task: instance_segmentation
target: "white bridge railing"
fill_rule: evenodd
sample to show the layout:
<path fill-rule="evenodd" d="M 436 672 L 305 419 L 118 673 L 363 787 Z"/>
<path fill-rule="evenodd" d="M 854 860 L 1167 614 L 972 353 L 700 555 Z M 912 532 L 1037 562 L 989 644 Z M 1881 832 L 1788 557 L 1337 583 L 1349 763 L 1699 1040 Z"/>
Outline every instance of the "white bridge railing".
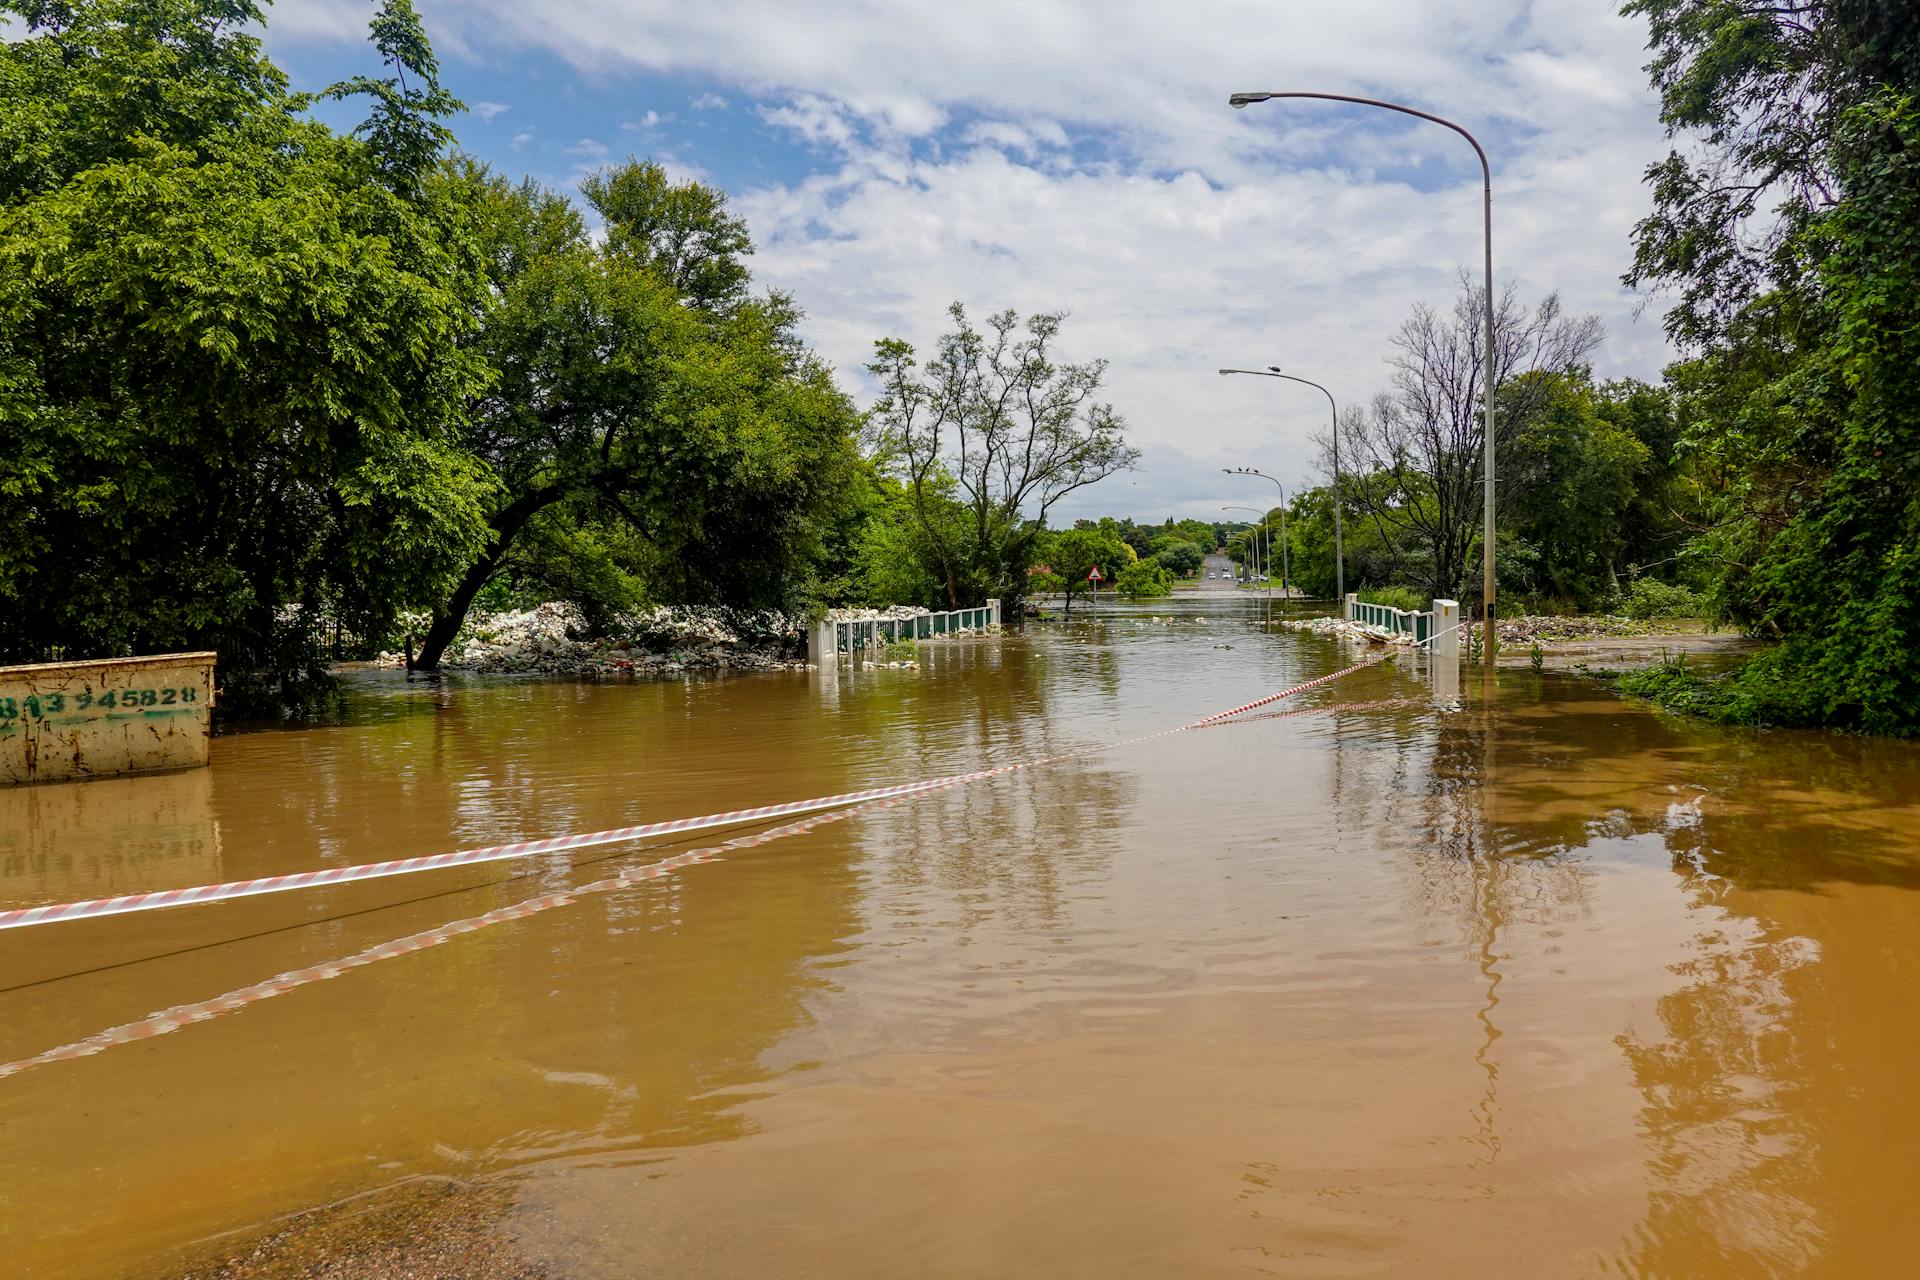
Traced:
<path fill-rule="evenodd" d="M 1001 626 L 1001 601 L 991 598 L 983 607 L 925 613 L 896 618 L 826 619 L 814 625 L 809 632 L 809 657 L 823 668 L 843 655 L 871 654 L 883 643 L 897 643 L 904 640 L 924 640 L 989 630 Z"/>

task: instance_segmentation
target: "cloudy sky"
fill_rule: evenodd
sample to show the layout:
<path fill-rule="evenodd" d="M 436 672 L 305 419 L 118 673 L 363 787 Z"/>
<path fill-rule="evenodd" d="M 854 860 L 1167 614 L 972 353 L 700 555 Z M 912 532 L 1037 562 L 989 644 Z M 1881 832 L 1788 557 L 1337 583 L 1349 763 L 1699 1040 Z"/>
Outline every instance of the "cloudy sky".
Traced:
<path fill-rule="evenodd" d="M 1665 148 L 1645 74 L 1644 30 L 1605 0 L 546 0 L 418 0 L 450 88 L 472 108 L 456 125 L 463 146 L 501 168 L 571 190 L 586 171 L 633 154 L 723 187 L 754 230 L 758 281 L 793 293 L 808 313 L 805 333 L 863 404 L 871 398 L 862 367 L 880 335 L 930 344 L 954 299 L 976 311 L 1066 309 L 1065 354 L 1110 360 L 1110 395 L 1145 454 L 1139 469 L 1082 492 L 1064 514 L 1214 515 L 1222 504 L 1260 500 L 1258 483 L 1220 475 L 1223 465 L 1259 465 L 1292 483 L 1313 477 L 1311 433 L 1325 426 L 1326 401 L 1308 387 L 1214 374 L 1221 365 L 1280 365 L 1359 403 L 1384 386 L 1387 337 L 1416 300 L 1450 305 L 1459 268 L 1480 262 L 1479 169 L 1468 146 L 1448 130 L 1382 111 L 1301 101 L 1229 110 L 1230 91 L 1299 88 L 1391 98 L 1461 121 L 1493 157 L 1496 274 L 1531 298 L 1556 289 L 1569 309 L 1600 313 L 1609 329 L 1596 372 L 1652 376 L 1668 358 L 1657 307 L 1621 287 L 1631 225 L 1648 207 L 1640 174 Z M 268 48 L 304 89 L 377 68 L 365 40 L 368 1 L 280 0 L 270 12 Z"/>

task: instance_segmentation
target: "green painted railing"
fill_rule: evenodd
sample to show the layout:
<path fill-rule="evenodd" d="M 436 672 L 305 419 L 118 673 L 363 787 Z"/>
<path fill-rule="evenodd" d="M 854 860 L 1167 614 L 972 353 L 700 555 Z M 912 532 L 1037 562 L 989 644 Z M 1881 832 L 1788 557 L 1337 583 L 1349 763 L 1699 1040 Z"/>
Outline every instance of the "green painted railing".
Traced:
<path fill-rule="evenodd" d="M 837 653 L 848 653 L 876 647 L 881 642 L 897 642 L 903 639 L 924 639 L 986 630 L 995 625 L 995 609 L 990 606 L 944 611 L 893 619 L 844 620 L 822 625 L 832 627 L 834 648 Z"/>
<path fill-rule="evenodd" d="M 1434 613 L 1430 611 L 1407 611 L 1383 605 L 1351 600 L 1347 604 L 1347 616 L 1349 621 L 1383 630 L 1392 636 L 1410 636 L 1416 644 L 1425 645 L 1431 640 L 1434 628 Z"/>

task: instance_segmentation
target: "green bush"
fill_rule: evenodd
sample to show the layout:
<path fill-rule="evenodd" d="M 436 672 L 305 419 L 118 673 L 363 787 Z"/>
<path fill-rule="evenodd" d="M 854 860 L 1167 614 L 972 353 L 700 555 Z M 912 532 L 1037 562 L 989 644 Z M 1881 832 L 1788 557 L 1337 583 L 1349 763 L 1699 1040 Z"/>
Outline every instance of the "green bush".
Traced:
<path fill-rule="evenodd" d="M 1386 606 L 1405 611 L 1424 611 L 1430 608 L 1430 601 L 1410 588 L 1394 586 L 1390 587 L 1365 589 L 1358 592 L 1358 599 L 1364 603 Z"/>
<path fill-rule="evenodd" d="M 1704 601 L 1685 585 L 1663 582 L 1649 578 L 1641 578 L 1633 583 L 1621 596 L 1618 602 L 1618 611 L 1638 620 L 1662 618 L 1688 618 L 1702 616 L 1706 610 Z"/>
<path fill-rule="evenodd" d="M 1862 727 L 1856 708 L 1838 708 L 1824 701 L 1805 679 L 1797 678 L 1792 643 L 1767 651 L 1720 676 L 1704 676 L 1691 667 L 1684 653 L 1639 672 L 1626 672 L 1619 680 L 1620 692 L 1652 700 L 1671 710 L 1719 723 L 1757 727 Z"/>
<path fill-rule="evenodd" d="M 1116 589 L 1121 595 L 1131 598 L 1140 598 L 1164 596 L 1170 594 L 1173 586 L 1174 576 L 1168 569 L 1152 558 L 1134 562 L 1122 569 L 1115 582 Z"/>

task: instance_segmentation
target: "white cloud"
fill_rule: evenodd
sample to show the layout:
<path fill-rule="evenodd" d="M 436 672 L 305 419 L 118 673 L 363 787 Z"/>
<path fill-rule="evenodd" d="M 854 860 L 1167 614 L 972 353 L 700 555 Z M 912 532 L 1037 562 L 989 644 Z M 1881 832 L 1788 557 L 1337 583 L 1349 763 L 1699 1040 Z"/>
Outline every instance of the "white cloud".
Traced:
<path fill-rule="evenodd" d="M 580 139 L 566 149 L 568 154 L 580 157 L 593 162 L 604 161 L 610 153 L 608 147 L 596 139 L 588 137 Z"/>
<path fill-rule="evenodd" d="M 800 96 L 784 105 L 761 107 L 760 116 L 770 125 L 790 132 L 806 142 L 844 147 L 854 140 L 857 123 L 839 105 L 819 96 L 809 94 Z"/>
<path fill-rule="evenodd" d="M 268 27 L 275 37 L 336 42 L 365 42 L 369 33 L 370 7 L 359 0 L 296 0 L 290 3 L 275 4 L 267 12 Z"/>
<path fill-rule="evenodd" d="M 622 123 L 622 130 L 629 132 L 640 132 L 657 128 L 666 118 L 657 111 L 649 109 L 638 121 L 627 121 Z"/>
<path fill-rule="evenodd" d="M 808 308 L 807 335 L 857 387 L 874 338 L 898 334 L 926 347 L 939 332 L 945 303 L 958 298 L 975 311 L 1066 309 L 1065 356 L 1110 358 L 1109 390 L 1148 452 L 1145 472 L 1089 490 L 1068 512 L 1142 506 L 1141 515 L 1206 514 L 1235 489 L 1217 470 L 1228 464 L 1260 464 L 1293 486 L 1315 474 L 1314 436 L 1326 427 L 1325 401 L 1309 388 L 1255 379 L 1221 379 L 1217 367 L 1277 364 L 1326 384 L 1346 403 L 1361 403 L 1384 383 L 1386 339 L 1414 301 L 1450 304 L 1458 265 L 1478 262 L 1478 181 L 1427 192 L 1327 171 L 1279 173 L 1224 188 L 1191 171 L 1163 176 L 1105 170 L 1062 174 L 983 147 L 946 160 L 917 159 L 894 175 L 884 158 L 854 156 L 838 174 L 746 193 L 736 200 L 762 244 L 755 265 L 762 281 L 793 292 Z M 1655 320 L 1633 317 L 1633 302 L 1617 288 L 1626 232 L 1638 209 L 1631 187 L 1602 198 L 1571 179 L 1574 162 L 1551 162 L 1512 174 L 1496 243 L 1502 277 L 1517 279 L 1530 297 L 1558 288 L 1571 308 L 1605 315 L 1613 336 L 1599 371 L 1651 373 L 1665 353 Z"/>
<path fill-rule="evenodd" d="M 531 130 L 524 130 L 515 134 L 510 144 L 514 150 L 524 149 L 532 140 L 535 133 Z"/>
<path fill-rule="evenodd" d="M 729 104 L 726 98 L 716 93 L 708 92 L 703 92 L 690 100 L 690 106 L 695 110 L 718 110 L 725 109 Z"/>
<path fill-rule="evenodd" d="M 1638 319 L 1617 278 L 1628 263 L 1630 227 L 1648 205 L 1640 174 L 1665 148 L 1644 73 L 1644 29 L 1596 0 L 1344 0 L 1339 6 L 1208 0 L 1182 5 L 1033 5 L 1030 0 L 795 5 L 789 0 L 712 0 L 702 5 L 589 0 L 536 9 L 502 0 L 427 0 L 428 29 L 493 52 L 536 47 L 603 78 L 644 71 L 705 82 L 695 107 L 725 106 L 723 94 L 748 98 L 771 131 L 815 150 L 814 174 L 733 193 L 762 247 L 754 266 L 762 283 L 792 291 L 808 311 L 806 335 L 859 388 L 873 338 L 892 333 L 926 344 L 938 334 L 945 303 L 1068 309 L 1067 355 L 1111 358 L 1110 394 L 1147 452 L 1147 471 L 1091 490 L 1078 505 L 1162 517 L 1169 502 L 1200 516 L 1243 493 L 1211 478 L 1224 463 L 1260 464 L 1292 482 L 1309 474 L 1325 404 L 1311 389 L 1213 374 L 1220 364 L 1283 364 L 1357 404 L 1384 384 L 1386 339 L 1413 302 L 1450 303 L 1457 268 L 1479 264 L 1479 170 L 1461 140 L 1424 122 L 1322 103 L 1291 102 L 1228 110 L 1229 90 L 1299 87 L 1395 98 L 1461 120 L 1486 142 L 1495 168 L 1495 265 L 1531 298 L 1558 289 L 1570 309 L 1600 311 L 1611 330 L 1598 372 L 1653 374 L 1667 356 L 1655 313 Z M 679 139 L 682 167 L 727 170 L 729 157 Z M 316 7 L 316 0 L 282 0 L 273 20 Z"/>
<path fill-rule="evenodd" d="M 471 110 L 472 114 L 479 116 L 483 122 L 491 123 L 496 117 L 510 110 L 510 104 L 486 101 L 475 103 Z"/>

